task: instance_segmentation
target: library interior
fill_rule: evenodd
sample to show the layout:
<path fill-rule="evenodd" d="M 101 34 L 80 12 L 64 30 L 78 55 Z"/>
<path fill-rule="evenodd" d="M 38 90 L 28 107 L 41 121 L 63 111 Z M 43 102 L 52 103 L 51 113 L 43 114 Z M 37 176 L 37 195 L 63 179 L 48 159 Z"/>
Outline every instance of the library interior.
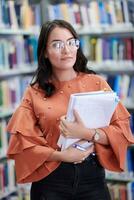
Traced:
<path fill-rule="evenodd" d="M 37 46 L 40 29 L 42 24 L 49 20 L 60 19 L 68 21 L 75 29 L 79 36 L 80 44 L 84 54 L 88 59 L 87 67 L 93 70 L 100 75 L 106 80 L 130 113 L 130 125 L 133 135 L 134 133 L 134 0 L 0 0 L 0 200 L 30 200 L 29 193 L 30 187 L 30 183 L 24 184 L 17 184 L 14 166 L 14 161 L 7 159 L 7 151 L 10 134 L 6 130 L 7 124 L 12 115 L 19 104 L 26 88 L 31 81 L 33 75 L 37 67 Z M 127 149 L 126 164 L 126 168 L 124 172 L 119 173 L 106 170 L 106 178 L 112 200 L 134 200 L 134 146 L 132 145 Z"/>

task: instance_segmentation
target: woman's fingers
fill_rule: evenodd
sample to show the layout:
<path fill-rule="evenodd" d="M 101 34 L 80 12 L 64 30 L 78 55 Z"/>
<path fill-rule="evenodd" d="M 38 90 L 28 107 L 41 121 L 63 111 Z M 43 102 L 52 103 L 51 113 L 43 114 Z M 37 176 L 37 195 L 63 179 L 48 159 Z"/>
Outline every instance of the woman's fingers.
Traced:
<path fill-rule="evenodd" d="M 59 128 L 64 131 L 67 131 L 67 129 L 62 122 L 61 124 L 60 122 Z"/>
<path fill-rule="evenodd" d="M 66 116 L 64 115 L 65 116 L 61 116 L 60 119 L 62 121 L 66 121 Z"/>
<path fill-rule="evenodd" d="M 59 127 L 61 131 L 62 134 L 67 137 L 68 135 L 68 131 L 64 126 L 60 124 Z"/>
<path fill-rule="evenodd" d="M 68 123 L 65 118 L 61 118 L 60 124 L 63 126 L 67 127 L 67 123 Z"/>

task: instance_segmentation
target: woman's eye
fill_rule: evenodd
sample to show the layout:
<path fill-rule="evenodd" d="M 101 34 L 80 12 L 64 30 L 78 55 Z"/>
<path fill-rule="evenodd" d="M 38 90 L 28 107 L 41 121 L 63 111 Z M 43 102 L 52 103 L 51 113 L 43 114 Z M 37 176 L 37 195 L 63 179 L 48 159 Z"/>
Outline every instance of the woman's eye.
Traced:
<path fill-rule="evenodd" d="M 53 48 L 58 49 L 60 48 L 60 44 L 58 43 L 54 43 L 53 46 Z"/>
<path fill-rule="evenodd" d="M 75 45 L 75 41 L 69 41 L 69 46 L 74 46 Z"/>
<path fill-rule="evenodd" d="M 73 46 L 76 46 L 76 40 L 73 39 L 71 42 L 72 47 Z"/>

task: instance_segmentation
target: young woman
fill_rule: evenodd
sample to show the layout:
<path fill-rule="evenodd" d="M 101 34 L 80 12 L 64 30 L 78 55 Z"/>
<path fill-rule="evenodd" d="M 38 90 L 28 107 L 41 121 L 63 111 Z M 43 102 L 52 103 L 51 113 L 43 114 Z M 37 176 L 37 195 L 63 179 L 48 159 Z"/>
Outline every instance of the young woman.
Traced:
<path fill-rule="evenodd" d="M 111 200 L 105 179 L 105 168 L 114 171 L 123 171 L 125 164 L 125 158 L 127 147 L 134 142 L 129 124 L 129 119 L 130 115 L 122 104 L 119 103 L 114 113 L 109 126 L 101 128 L 96 130 L 85 127 L 78 113 L 74 110 L 75 122 L 67 122 L 65 117 L 68 105 L 70 94 L 78 92 L 83 92 L 105 90 L 111 90 L 108 84 L 99 76 L 86 68 L 87 60 L 83 54 L 79 42 L 78 36 L 73 28 L 68 22 L 61 20 L 55 20 L 45 23 L 42 27 L 39 38 L 38 45 L 38 67 L 34 78 L 34 82 L 27 88 L 21 103 L 10 120 L 7 128 L 11 135 L 8 151 L 8 157 L 15 160 L 16 173 L 18 183 L 32 182 L 31 193 L 31 200 L 107 200 Z M 60 133 L 68 137 L 80 138 L 80 143 L 86 140 L 93 141 L 94 145 L 89 147 L 85 152 L 71 146 L 61 152 L 57 143 Z M 89 116 L 89 120 L 92 120 L 92 116 Z"/>

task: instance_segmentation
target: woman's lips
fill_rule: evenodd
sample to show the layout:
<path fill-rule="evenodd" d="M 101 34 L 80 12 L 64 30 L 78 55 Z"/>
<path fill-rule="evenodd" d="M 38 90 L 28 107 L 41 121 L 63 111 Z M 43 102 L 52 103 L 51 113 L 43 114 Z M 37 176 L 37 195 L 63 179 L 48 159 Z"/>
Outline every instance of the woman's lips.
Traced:
<path fill-rule="evenodd" d="M 61 60 L 65 60 L 72 59 L 72 57 L 63 57 L 65 58 L 61 58 Z"/>

